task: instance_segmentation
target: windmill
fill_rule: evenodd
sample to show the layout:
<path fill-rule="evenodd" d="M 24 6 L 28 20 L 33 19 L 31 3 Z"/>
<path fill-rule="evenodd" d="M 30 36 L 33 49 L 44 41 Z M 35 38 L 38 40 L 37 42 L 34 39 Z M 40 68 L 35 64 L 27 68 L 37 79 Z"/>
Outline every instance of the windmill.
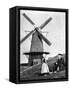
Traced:
<path fill-rule="evenodd" d="M 47 38 L 44 38 L 46 37 L 42 35 L 41 30 L 53 19 L 51 17 L 42 24 L 41 26 L 37 27 L 36 26 L 34 22 L 24 13 L 23 16 L 34 26 L 34 30 L 30 31 L 20 42 L 21 45 L 27 38 L 29 38 L 32 34 L 32 39 L 31 43 L 30 52 L 26 52 L 22 54 L 29 55 L 29 65 L 33 65 L 34 63 L 34 61 L 39 61 L 37 62 L 41 63 L 41 58 L 43 55 L 44 54 L 49 54 L 49 52 L 44 52 L 43 47 L 43 41 L 41 40 L 44 40 L 50 47 L 51 43 Z"/>

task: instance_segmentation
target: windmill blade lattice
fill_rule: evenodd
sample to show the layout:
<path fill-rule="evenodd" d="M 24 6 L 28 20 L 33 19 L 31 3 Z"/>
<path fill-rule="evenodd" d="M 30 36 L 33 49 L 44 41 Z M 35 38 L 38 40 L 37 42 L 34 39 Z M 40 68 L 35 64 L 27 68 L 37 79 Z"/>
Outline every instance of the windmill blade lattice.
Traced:
<path fill-rule="evenodd" d="M 23 38 L 20 42 L 21 43 L 25 41 L 35 30 L 33 30 Z"/>
<path fill-rule="evenodd" d="M 53 19 L 51 17 L 43 23 L 39 28 L 42 29 Z"/>
<path fill-rule="evenodd" d="M 49 45 L 51 45 L 51 42 L 46 38 L 37 30 L 38 33 L 45 42 Z"/>
<path fill-rule="evenodd" d="M 35 24 L 24 12 L 23 16 L 34 26 L 35 26 Z"/>

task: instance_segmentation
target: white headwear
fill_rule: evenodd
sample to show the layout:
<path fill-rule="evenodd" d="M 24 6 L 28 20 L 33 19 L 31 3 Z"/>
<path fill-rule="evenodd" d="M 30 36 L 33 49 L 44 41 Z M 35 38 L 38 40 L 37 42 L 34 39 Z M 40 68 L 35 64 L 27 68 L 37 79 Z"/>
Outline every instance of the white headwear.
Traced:
<path fill-rule="evenodd" d="M 58 55 L 59 60 L 62 56 L 60 55 Z"/>

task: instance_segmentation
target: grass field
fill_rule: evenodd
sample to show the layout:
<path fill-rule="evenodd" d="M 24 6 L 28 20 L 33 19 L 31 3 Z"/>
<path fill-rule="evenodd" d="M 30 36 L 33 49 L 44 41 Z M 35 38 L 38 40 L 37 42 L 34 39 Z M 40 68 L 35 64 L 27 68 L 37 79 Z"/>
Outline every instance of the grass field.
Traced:
<path fill-rule="evenodd" d="M 63 69 L 63 70 L 56 73 L 52 73 L 46 76 L 40 74 L 41 70 L 41 64 L 39 64 L 32 66 L 28 66 L 20 65 L 20 79 L 23 80 L 33 80 L 46 79 L 52 79 L 61 78 L 65 78 L 65 69 Z M 50 71 L 52 71 L 54 64 L 58 59 L 58 56 L 56 56 L 51 59 L 47 61 Z M 65 55 L 63 55 L 64 61 L 65 63 Z"/>
<path fill-rule="evenodd" d="M 20 74 L 20 79 L 23 80 L 33 80 L 46 79 L 52 79 L 61 78 L 65 78 L 65 70 L 55 73 L 52 73 L 46 76 L 40 74 L 41 70 L 41 64 L 38 64 L 38 65 L 31 67 L 27 67 L 26 70 L 24 66 L 21 67 Z"/>

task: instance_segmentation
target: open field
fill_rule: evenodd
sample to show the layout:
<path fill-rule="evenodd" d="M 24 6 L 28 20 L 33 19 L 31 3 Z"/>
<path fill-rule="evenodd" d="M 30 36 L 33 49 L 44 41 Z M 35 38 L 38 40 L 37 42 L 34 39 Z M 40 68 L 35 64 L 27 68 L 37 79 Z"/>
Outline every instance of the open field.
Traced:
<path fill-rule="evenodd" d="M 23 80 L 30 80 L 43 79 L 50 79 L 61 78 L 65 78 L 65 68 L 64 66 L 64 69 L 63 69 L 60 71 L 56 73 L 50 73 L 49 75 L 45 76 L 41 75 L 41 64 L 35 64 L 37 65 L 30 66 L 26 65 L 28 66 L 20 65 L 20 79 Z M 51 59 L 47 61 L 49 68 L 49 69 L 51 72 L 54 66 L 54 63 L 58 60 L 58 56 L 56 56 Z M 63 57 L 64 59 L 64 63 L 65 61 L 65 55 Z"/>
<path fill-rule="evenodd" d="M 38 65 L 33 67 L 29 67 L 29 68 L 22 71 L 21 71 L 20 75 L 20 79 L 23 80 L 33 80 L 46 79 L 52 79 L 61 78 L 65 78 L 65 70 L 55 73 L 50 73 L 49 75 L 45 76 L 40 74 L 41 66 L 41 64 Z"/>

